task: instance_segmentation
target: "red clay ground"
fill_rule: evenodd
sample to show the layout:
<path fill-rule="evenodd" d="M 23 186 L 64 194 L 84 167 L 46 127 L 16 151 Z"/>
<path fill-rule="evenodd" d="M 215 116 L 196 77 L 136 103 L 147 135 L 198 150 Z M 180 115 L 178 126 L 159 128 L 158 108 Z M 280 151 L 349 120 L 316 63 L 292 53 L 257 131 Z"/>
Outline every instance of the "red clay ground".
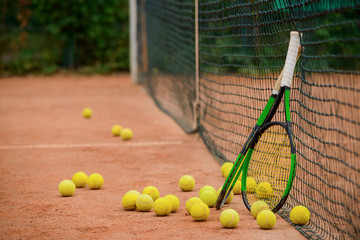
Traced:
<path fill-rule="evenodd" d="M 259 229 L 256 222 L 243 205 L 241 198 L 237 195 L 229 206 L 240 213 L 240 223 L 236 229 L 223 229 L 218 219 L 221 212 L 212 208 L 209 219 L 204 222 L 194 222 L 186 212 L 185 205 L 187 199 L 197 195 L 198 190 L 204 185 L 210 184 L 217 188 L 223 185 L 223 181 L 218 164 L 197 135 L 188 135 L 170 118 L 159 110 L 140 85 L 131 85 L 129 75 L 116 75 L 104 77 L 70 76 L 61 75 L 53 77 L 31 77 L 0 79 L 0 183 L 0 239 L 232 239 L 298 239 L 303 237 L 280 217 L 274 229 L 268 231 Z M 156 217 L 154 212 L 141 213 L 134 211 L 123 211 L 120 200 L 126 191 L 133 189 L 140 191 L 147 185 L 155 185 L 160 191 L 161 195 L 174 194 L 179 197 L 181 206 L 178 212 L 166 217 Z M 89 174 L 97 172 L 103 175 L 105 182 L 102 190 L 77 189 L 73 197 L 61 198 L 56 188 L 62 179 L 69 179 L 77 171 L 83 171 Z M 134 130 L 134 139 L 126 142 L 111 136 L 111 126 L 117 123 Z M 195 189 L 191 192 L 181 192 L 178 186 L 178 179 L 184 174 L 191 174 L 196 180 Z M 81 115 L 83 107 L 90 107 L 95 112 L 92 119 L 83 119 Z"/>

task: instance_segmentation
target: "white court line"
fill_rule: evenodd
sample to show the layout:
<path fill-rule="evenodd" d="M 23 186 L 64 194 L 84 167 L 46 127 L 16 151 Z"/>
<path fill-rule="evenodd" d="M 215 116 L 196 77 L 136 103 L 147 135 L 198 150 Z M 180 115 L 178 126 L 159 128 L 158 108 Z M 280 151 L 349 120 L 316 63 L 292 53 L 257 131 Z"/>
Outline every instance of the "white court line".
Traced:
<path fill-rule="evenodd" d="M 96 143 L 74 144 L 48 144 L 26 145 L 10 145 L 0 146 L 0 150 L 24 149 L 42 149 L 61 148 L 83 148 L 104 147 L 114 147 L 135 146 L 147 146 L 168 145 L 176 145 L 184 143 L 181 141 L 164 141 L 162 142 L 139 142 L 117 143 Z"/>

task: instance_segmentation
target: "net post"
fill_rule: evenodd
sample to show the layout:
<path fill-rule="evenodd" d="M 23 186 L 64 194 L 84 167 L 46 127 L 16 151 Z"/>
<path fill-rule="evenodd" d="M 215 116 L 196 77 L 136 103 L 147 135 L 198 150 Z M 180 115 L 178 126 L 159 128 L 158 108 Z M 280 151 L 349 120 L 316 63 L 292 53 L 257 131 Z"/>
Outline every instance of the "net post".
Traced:
<path fill-rule="evenodd" d="M 135 0 L 131 0 L 129 4 L 129 8 L 130 14 L 129 13 L 130 29 L 130 64 L 131 82 L 135 84 L 139 83 L 138 74 L 137 50 L 138 46 L 137 45 L 137 4 Z"/>
<path fill-rule="evenodd" d="M 141 52 L 142 60 L 142 73 L 148 73 L 148 45 L 147 47 L 148 41 L 147 36 L 146 15 L 145 8 L 146 0 L 141 0 L 141 7 L 143 11 L 142 10 L 141 19 L 141 34 L 142 54 Z"/>
<path fill-rule="evenodd" d="M 194 0 L 195 8 L 195 19 L 194 23 L 195 27 L 195 92 L 196 96 L 195 97 L 195 101 L 193 104 L 193 114 L 194 116 L 192 129 L 194 130 L 192 131 L 196 131 L 198 127 L 198 123 L 200 106 L 199 99 L 199 90 L 200 86 L 199 81 L 199 34 L 198 7 L 198 0 Z"/>

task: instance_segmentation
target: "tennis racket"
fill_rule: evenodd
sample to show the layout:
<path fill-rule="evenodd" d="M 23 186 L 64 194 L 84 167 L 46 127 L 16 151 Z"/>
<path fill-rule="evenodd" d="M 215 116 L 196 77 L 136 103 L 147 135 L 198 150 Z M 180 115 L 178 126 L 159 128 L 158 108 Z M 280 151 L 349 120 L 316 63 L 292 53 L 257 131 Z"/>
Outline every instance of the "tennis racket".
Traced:
<path fill-rule="evenodd" d="M 290 90 L 300 43 L 299 32 L 291 32 L 290 35 L 291 36 L 282 79 L 280 93 L 284 92 L 285 122 L 274 121 L 265 123 L 256 133 L 252 138 L 243 166 L 242 183 L 242 196 L 246 207 L 250 210 L 253 203 L 259 200 L 265 201 L 273 212 L 277 212 L 285 203 L 291 188 L 295 174 L 296 164 L 296 152 L 291 128 L 290 107 Z M 253 186 L 250 189 L 246 182 L 251 180 L 254 184 L 256 181 L 257 187 Z"/>
<path fill-rule="evenodd" d="M 281 84 L 284 72 L 285 66 L 277 80 L 274 86 L 272 95 L 271 95 L 256 124 L 245 143 L 238 156 L 227 178 L 217 199 L 216 208 L 219 209 L 223 206 L 227 198 L 230 194 L 244 167 L 244 162 L 246 154 L 247 154 L 253 139 L 257 134 L 263 125 L 271 121 L 274 115 L 277 110 L 282 98 L 284 94 L 284 88 L 281 87 Z M 295 64 L 300 55 L 300 51 L 296 57 Z M 291 35 L 292 36 L 299 33 L 296 32 L 292 32 Z M 289 50 L 287 55 L 290 54 Z"/>

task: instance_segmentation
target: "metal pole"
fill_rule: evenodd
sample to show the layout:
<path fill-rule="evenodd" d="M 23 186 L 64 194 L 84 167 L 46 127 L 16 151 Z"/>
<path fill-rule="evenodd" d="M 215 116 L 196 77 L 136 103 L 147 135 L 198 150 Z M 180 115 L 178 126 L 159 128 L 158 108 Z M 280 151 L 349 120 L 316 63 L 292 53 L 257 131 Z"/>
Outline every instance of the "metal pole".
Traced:
<path fill-rule="evenodd" d="M 130 16 L 129 14 L 130 26 L 130 64 L 131 80 L 133 84 L 139 83 L 138 75 L 138 71 L 137 50 L 137 21 L 137 5 L 136 0 L 130 0 L 129 8 Z"/>

